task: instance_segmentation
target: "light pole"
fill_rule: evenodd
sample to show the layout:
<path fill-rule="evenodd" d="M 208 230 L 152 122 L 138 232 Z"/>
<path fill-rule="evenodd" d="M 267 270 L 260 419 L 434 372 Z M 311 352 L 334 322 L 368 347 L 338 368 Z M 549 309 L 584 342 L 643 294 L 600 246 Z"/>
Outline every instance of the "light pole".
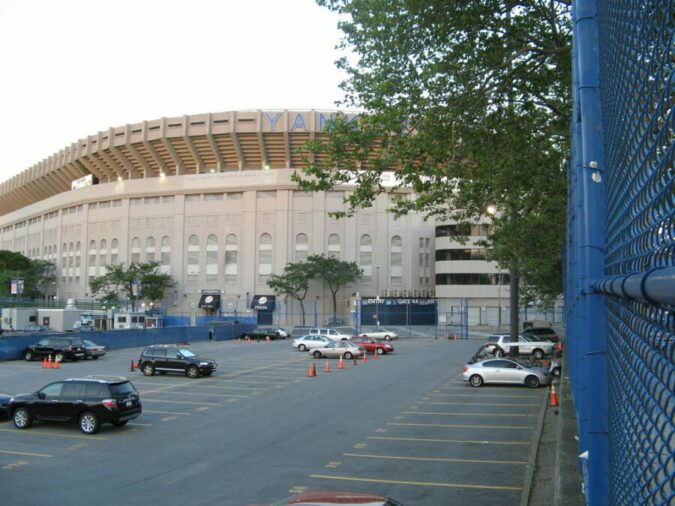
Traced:
<path fill-rule="evenodd" d="M 376 298 L 379 298 L 379 276 L 380 266 L 378 265 L 376 265 Z"/>

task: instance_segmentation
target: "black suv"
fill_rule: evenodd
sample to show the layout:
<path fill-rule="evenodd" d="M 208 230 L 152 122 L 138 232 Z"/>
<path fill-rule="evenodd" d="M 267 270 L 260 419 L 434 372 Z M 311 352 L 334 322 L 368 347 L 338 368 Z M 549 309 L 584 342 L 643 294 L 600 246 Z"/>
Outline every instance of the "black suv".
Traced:
<path fill-rule="evenodd" d="M 85 345 L 81 338 L 56 337 L 42 338 L 36 344 L 26 347 L 23 351 L 23 356 L 28 362 L 36 358 L 43 358 L 49 356 L 53 357 L 55 361 L 61 362 L 65 359 L 69 359 L 74 361 L 78 359 L 85 359 Z"/>
<path fill-rule="evenodd" d="M 190 378 L 196 378 L 201 374 L 205 376 L 210 376 L 217 368 L 217 363 L 211 359 L 201 358 L 183 347 L 172 345 L 154 345 L 146 348 L 142 353 L 138 360 L 137 366 L 145 376 L 151 376 L 158 372 L 165 374 L 168 372 L 177 372 L 186 374 Z"/>
<path fill-rule="evenodd" d="M 33 393 L 14 396 L 9 403 L 8 411 L 17 429 L 25 429 L 30 427 L 34 420 L 76 422 L 85 434 L 95 434 L 103 423 L 109 423 L 119 428 L 142 413 L 142 409 L 139 394 L 130 381 L 123 377 L 90 376 L 85 378 L 68 379 L 51 383 Z"/>

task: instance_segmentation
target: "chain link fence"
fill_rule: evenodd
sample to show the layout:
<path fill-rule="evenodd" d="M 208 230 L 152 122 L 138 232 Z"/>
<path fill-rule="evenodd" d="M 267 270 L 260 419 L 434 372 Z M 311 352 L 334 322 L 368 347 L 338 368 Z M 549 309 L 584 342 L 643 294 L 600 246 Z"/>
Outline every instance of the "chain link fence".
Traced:
<path fill-rule="evenodd" d="M 572 130 L 573 147 L 569 173 L 568 239 L 566 258 L 566 300 L 569 372 L 579 425 L 580 450 L 588 455 L 585 479 L 588 504 L 625 505 L 644 504 L 675 505 L 675 295 L 675 19 L 673 0 L 577 0 L 573 5 L 574 39 L 573 63 L 574 103 Z"/>

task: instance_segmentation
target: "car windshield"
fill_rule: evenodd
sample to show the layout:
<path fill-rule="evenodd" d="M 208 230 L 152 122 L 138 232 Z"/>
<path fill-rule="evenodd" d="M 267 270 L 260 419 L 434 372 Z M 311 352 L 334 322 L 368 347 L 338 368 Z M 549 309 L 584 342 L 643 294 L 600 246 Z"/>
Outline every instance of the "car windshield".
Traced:
<path fill-rule="evenodd" d="M 83 343 L 87 346 L 97 346 L 96 344 L 91 341 L 87 340 L 83 340 Z"/>
<path fill-rule="evenodd" d="M 111 385 L 111 388 L 113 395 L 122 395 L 132 393 L 136 393 L 136 389 L 134 387 L 131 383 L 127 381 L 127 382 L 115 384 Z"/>
<path fill-rule="evenodd" d="M 180 352 L 182 356 L 189 358 L 198 356 L 189 350 L 185 349 L 179 349 L 178 351 Z"/>

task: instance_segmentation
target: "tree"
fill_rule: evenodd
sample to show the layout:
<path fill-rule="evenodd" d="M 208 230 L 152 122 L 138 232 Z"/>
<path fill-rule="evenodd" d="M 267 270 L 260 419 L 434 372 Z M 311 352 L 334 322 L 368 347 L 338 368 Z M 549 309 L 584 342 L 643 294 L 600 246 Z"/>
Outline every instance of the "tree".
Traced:
<path fill-rule="evenodd" d="M 304 301 L 308 293 L 310 280 L 314 277 L 313 266 L 306 262 L 301 262 L 297 263 L 290 263 L 285 266 L 282 275 L 271 274 L 266 284 L 274 291 L 275 295 L 287 295 L 300 302 L 302 317 L 302 325 L 305 326 L 305 314 Z"/>
<path fill-rule="evenodd" d="M 123 264 L 108 265 L 106 274 L 98 277 L 90 282 L 91 293 L 98 295 L 100 301 L 109 305 L 118 304 L 122 301 L 130 300 L 135 301 L 141 298 L 155 301 L 163 299 L 166 290 L 176 285 L 171 275 L 158 273 L 159 262 L 149 262 L 140 264 L 133 263 L 127 267 Z M 140 283 L 140 292 L 138 296 L 134 295 L 134 283 L 137 279 Z"/>
<path fill-rule="evenodd" d="M 550 302 L 562 292 L 561 256 L 565 233 L 566 191 L 565 160 L 568 150 L 568 129 L 571 106 L 571 37 L 570 0 L 527 2 L 504 0 L 429 0 L 423 3 L 406 0 L 318 0 L 319 4 L 339 13 L 344 36 L 338 47 L 353 50 L 354 58 L 345 57 L 336 62 L 350 77 L 341 85 L 346 94 L 342 105 L 358 107 L 366 112 L 357 119 L 338 115 L 328 125 L 326 135 L 306 144 L 306 167 L 293 178 L 305 191 L 324 191 L 348 182 L 355 187 L 345 200 L 347 210 L 337 215 L 349 215 L 372 204 L 378 193 L 392 192 L 391 212 L 398 216 L 417 211 L 441 221 L 475 222 L 483 218 L 489 204 L 500 210 L 486 241 L 492 259 L 501 266 L 524 274 L 526 297 Z M 395 169 L 398 183 L 391 189 L 382 185 L 382 174 Z M 417 199 L 406 198 L 398 189 L 413 189 Z"/>
<path fill-rule="evenodd" d="M 312 270 L 318 278 L 322 279 L 331 292 L 332 296 L 333 310 L 333 321 L 337 320 L 337 293 L 340 288 L 348 284 L 355 283 L 362 277 L 362 269 L 354 262 L 343 261 L 333 257 L 327 257 L 322 254 L 320 255 L 312 255 L 307 258 L 307 263 L 313 266 Z"/>
<path fill-rule="evenodd" d="M 10 282 L 12 278 L 19 278 L 23 280 L 24 284 L 24 289 L 23 296 L 32 298 L 45 296 L 50 286 L 55 280 L 55 268 L 53 264 L 43 260 L 31 259 L 26 257 L 20 253 L 6 250 L 0 250 L 0 296 L 7 297 L 10 293 Z"/>

